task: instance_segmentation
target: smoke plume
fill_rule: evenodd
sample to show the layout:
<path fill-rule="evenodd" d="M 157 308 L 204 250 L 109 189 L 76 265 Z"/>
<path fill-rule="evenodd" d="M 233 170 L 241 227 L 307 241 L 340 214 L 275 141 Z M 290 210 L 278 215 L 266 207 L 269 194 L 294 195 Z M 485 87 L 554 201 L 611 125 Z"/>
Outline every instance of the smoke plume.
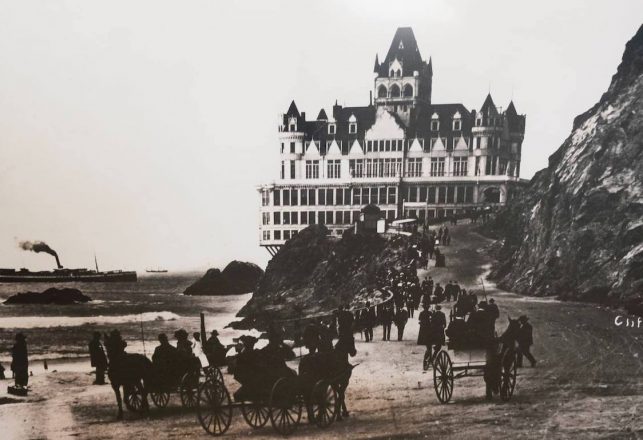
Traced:
<path fill-rule="evenodd" d="M 37 253 L 43 252 L 55 257 L 58 269 L 62 269 L 63 267 L 60 262 L 57 252 L 44 242 L 40 241 L 22 241 L 18 243 L 20 248 L 26 251 L 31 251 Z"/>

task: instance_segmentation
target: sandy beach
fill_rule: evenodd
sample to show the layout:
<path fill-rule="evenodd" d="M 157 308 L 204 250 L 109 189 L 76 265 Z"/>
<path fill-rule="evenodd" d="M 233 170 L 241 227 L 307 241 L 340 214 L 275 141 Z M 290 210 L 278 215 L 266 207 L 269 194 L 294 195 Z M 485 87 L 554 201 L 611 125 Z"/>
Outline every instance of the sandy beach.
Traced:
<path fill-rule="evenodd" d="M 445 405 L 439 403 L 434 392 L 432 371 L 422 372 L 423 347 L 415 345 L 418 331 L 417 315 L 407 324 L 404 341 L 381 341 L 381 328 L 375 328 L 375 342 L 365 343 L 356 335 L 357 356 L 350 361 L 359 365 L 354 371 L 346 398 L 351 417 L 323 431 L 303 421 L 293 438 L 446 438 L 461 439 L 484 438 L 643 438 L 643 328 L 619 328 L 613 321 L 621 312 L 590 304 L 564 303 L 551 299 L 527 298 L 499 290 L 485 281 L 486 294 L 495 298 L 502 312 L 496 328 L 500 331 L 506 327 L 507 316 L 528 315 L 534 328 L 536 367 L 520 369 L 515 394 L 510 402 L 484 401 L 484 381 L 477 377 L 456 380 L 452 401 Z M 124 421 L 117 421 L 115 399 L 110 386 L 93 386 L 88 361 L 82 371 L 52 372 L 34 377 L 30 382 L 33 392 L 25 399 L 6 395 L 8 381 L 0 382 L 0 418 L 5 439 L 66 438 L 96 439 L 119 438 L 207 438 L 194 413 L 181 409 L 179 396 L 173 395 L 166 410 L 152 409 L 142 416 L 126 412 Z M 448 267 L 443 269 L 430 268 L 429 274 L 441 284 L 455 278 L 466 288 L 481 292 L 480 280 L 491 262 L 483 250 L 490 242 L 472 231 L 469 225 L 454 227 L 452 244 L 444 249 Z M 280 438 L 269 425 L 255 432 L 247 426 L 239 412 L 234 412 L 232 425 L 223 438 Z M 232 377 L 225 375 L 226 384 L 231 391 L 237 386 Z M 420 278 L 427 274 L 421 269 Z"/>

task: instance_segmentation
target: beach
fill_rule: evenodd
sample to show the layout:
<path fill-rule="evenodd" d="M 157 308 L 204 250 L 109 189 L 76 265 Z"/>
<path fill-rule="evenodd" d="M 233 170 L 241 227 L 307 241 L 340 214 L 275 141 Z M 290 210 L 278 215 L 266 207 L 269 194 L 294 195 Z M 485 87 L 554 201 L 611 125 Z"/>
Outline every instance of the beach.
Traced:
<path fill-rule="evenodd" d="M 439 403 L 434 392 L 432 371 L 422 371 L 424 347 L 416 345 L 418 331 L 417 314 L 407 325 L 403 342 L 382 340 L 381 327 L 376 328 L 374 342 L 366 343 L 356 334 L 357 355 L 349 360 L 356 366 L 346 396 L 350 417 L 323 430 L 302 421 L 294 438 L 449 438 L 460 439 L 483 438 L 640 438 L 643 434 L 643 419 L 639 416 L 643 403 L 643 333 L 641 329 L 618 327 L 613 322 L 622 312 L 591 304 L 561 302 L 548 298 L 530 298 L 499 290 L 487 280 L 482 287 L 481 280 L 492 262 L 484 249 L 491 243 L 466 225 L 453 228 L 453 244 L 443 248 L 447 261 L 447 268 L 430 268 L 428 274 L 442 284 L 455 279 L 465 288 L 495 299 L 502 313 L 496 325 L 499 333 L 507 326 L 507 316 L 528 315 L 533 326 L 535 343 L 532 352 L 538 360 L 537 367 L 519 369 L 515 395 L 509 402 L 485 401 L 485 387 L 481 377 L 456 379 L 451 403 L 444 405 Z M 160 410 L 153 407 L 144 416 L 125 412 L 125 420 L 117 422 L 115 401 L 111 386 L 92 386 L 90 362 L 78 363 L 76 371 L 53 371 L 35 376 L 30 383 L 33 391 L 28 398 L 9 397 L 4 392 L 9 381 L 0 382 L 0 417 L 8 439 L 47 438 L 208 438 L 192 411 L 182 410 L 179 397 L 173 394 L 168 408 Z M 235 411 L 230 428 L 223 438 L 281 438 L 269 425 L 256 431 L 247 426 L 239 411 Z M 189 323 L 198 323 L 198 310 L 196 306 L 192 316 L 174 311 Z M 225 374 L 225 382 L 231 393 L 238 386 L 232 377 Z M 451 304 L 446 304 L 443 311 L 448 315 Z M 420 269 L 419 276 L 423 278 L 428 273 Z M 204 302 L 216 299 L 200 298 Z M 18 402 L 6 402 L 7 397 Z"/>

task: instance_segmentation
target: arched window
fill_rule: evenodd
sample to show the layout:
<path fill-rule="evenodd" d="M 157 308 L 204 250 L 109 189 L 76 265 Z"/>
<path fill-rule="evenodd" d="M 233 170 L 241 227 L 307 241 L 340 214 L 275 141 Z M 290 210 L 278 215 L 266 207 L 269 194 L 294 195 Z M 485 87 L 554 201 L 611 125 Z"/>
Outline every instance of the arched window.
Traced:
<path fill-rule="evenodd" d="M 390 97 L 392 98 L 396 98 L 400 97 L 400 89 L 398 85 L 394 84 L 390 89 Z"/>
<path fill-rule="evenodd" d="M 398 69 L 396 72 L 396 76 L 399 77 L 401 77 L 401 70 Z"/>
<path fill-rule="evenodd" d="M 395 71 L 392 69 L 390 72 L 390 77 L 394 77 L 395 75 Z"/>
<path fill-rule="evenodd" d="M 387 96 L 387 89 L 384 85 L 380 85 L 378 89 L 378 98 L 386 98 Z"/>
<path fill-rule="evenodd" d="M 408 84 L 404 86 L 404 97 L 412 97 L 413 95 L 413 87 L 409 84 Z"/>

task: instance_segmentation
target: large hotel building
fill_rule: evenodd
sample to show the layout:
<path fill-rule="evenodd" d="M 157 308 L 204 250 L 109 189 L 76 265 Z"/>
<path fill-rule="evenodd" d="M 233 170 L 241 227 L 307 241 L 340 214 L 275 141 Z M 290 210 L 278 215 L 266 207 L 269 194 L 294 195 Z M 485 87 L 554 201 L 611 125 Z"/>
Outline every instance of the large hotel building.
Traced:
<path fill-rule="evenodd" d="M 300 112 L 293 101 L 279 123 L 279 145 L 281 164 L 279 180 L 258 187 L 261 197 L 260 243 L 273 254 L 286 241 L 303 228 L 316 223 L 325 224 L 333 234 L 339 234 L 356 221 L 362 208 L 369 203 L 377 205 L 389 221 L 399 218 L 416 217 L 421 221 L 465 212 L 476 207 L 504 204 L 521 181 L 519 177 L 522 144 L 525 128 L 525 116 L 518 114 L 512 101 L 505 110 L 496 106 L 491 96 L 487 96 L 479 110 L 469 110 L 462 104 L 435 104 L 431 101 L 433 69 L 431 60 L 423 61 L 412 28 L 398 28 L 384 61 L 375 58 L 373 98 L 367 106 L 345 107 L 335 104 L 330 111 L 320 110 L 315 119 L 306 119 L 306 112 Z"/>

